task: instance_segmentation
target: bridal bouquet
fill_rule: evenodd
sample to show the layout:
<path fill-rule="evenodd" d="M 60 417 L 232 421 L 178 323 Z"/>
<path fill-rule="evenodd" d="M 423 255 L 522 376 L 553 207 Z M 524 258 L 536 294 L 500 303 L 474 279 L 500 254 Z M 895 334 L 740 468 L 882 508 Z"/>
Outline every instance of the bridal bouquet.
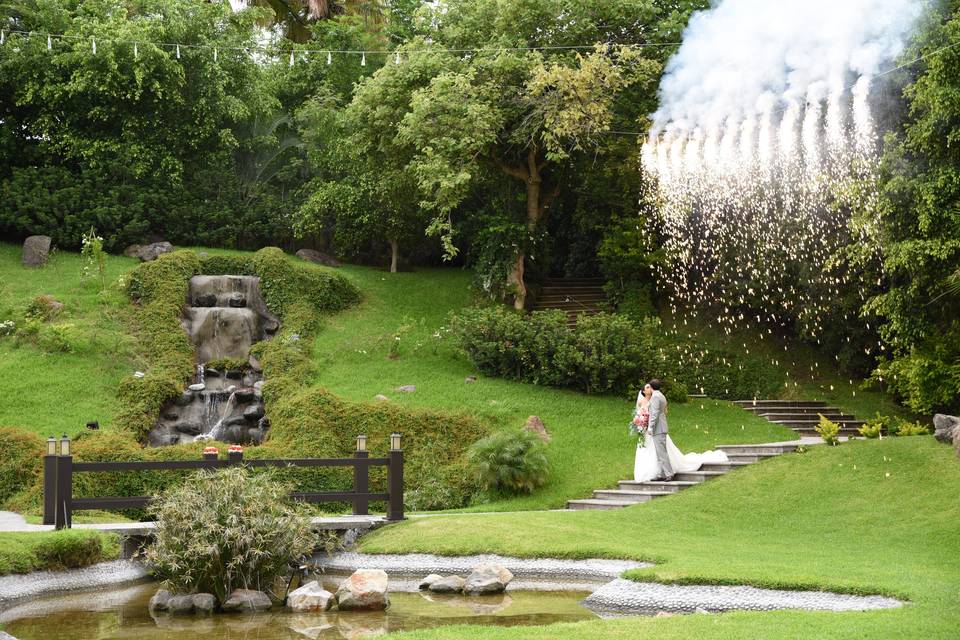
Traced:
<path fill-rule="evenodd" d="M 633 417 L 629 425 L 629 434 L 638 436 L 638 446 L 642 447 L 645 443 L 645 436 L 646 426 L 639 412 L 635 410 Z"/>

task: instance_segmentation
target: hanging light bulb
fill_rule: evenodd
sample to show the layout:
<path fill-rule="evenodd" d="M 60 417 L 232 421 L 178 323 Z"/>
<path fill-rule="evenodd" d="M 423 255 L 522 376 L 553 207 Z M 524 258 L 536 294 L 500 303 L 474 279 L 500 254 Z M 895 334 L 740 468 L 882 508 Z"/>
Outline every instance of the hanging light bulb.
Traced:
<path fill-rule="evenodd" d="M 178 43 L 176 46 L 176 58 L 179 59 L 181 58 L 180 46 Z"/>
<path fill-rule="evenodd" d="M 326 64 L 329 65 L 330 65 L 332 61 L 332 56 L 330 52 L 327 53 L 327 57 Z"/>
<path fill-rule="evenodd" d="M 133 48 L 134 58 L 138 60 L 139 55 L 138 48 L 138 43 L 134 42 Z"/>
<path fill-rule="evenodd" d="M 215 62 L 218 60 L 218 50 L 215 46 L 213 54 L 213 58 Z"/>
<path fill-rule="evenodd" d="M 48 33 L 47 40 L 47 50 L 52 50 L 52 39 L 50 35 Z"/>
<path fill-rule="evenodd" d="M 395 54 L 395 58 L 394 60 L 395 64 L 399 65 L 400 63 L 400 56 L 399 52 L 396 52 Z"/>
<path fill-rule="evenodd" d="M 93 38 L 91 39 L 92 47 L 92 53 L 95 54 L 97 53 L 97 47 L 96 43 L 95 38 Z"/>
<path fill-rule="evenodd" d="M 365 52 L 363 52 L 360 64 L 362 66 L 366 66 Z"/>
<path fill-rule="evenodd" d="M 292 67 L 294 66 L 294 55 L 293 51 L 291 51 L 289 59 L 289 66 Z"/>
<path fill-rule="evenodd" d="M 0 30 L 0 45 L 4 44 L 5 42 L 5 32 L 4 30 Z"/>

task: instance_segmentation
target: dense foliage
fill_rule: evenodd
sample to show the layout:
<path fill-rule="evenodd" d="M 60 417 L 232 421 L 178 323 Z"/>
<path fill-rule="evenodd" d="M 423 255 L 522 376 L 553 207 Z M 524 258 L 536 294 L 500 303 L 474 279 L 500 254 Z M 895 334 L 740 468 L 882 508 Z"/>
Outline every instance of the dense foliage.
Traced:
<path fill-rule="evenodd" d="M 882 360 L 874 375 L 917 412 L 960 409 L 960 292 L 952 283 L 960 263 L 960 147 L 955 143 L 960 136 L 960 102 L 955 98 L 960 88 L 960 48 L 945 48 L 960 41 L 960 2 L 949 2 L 942 20 L 935 20 L 918 40 L 916 55 L 927 55 L 944 48 L 925 60 L 915 81 L 906 89 L 905 96 L 909 104 L 909 116 L 901 134 L 888 138 L 885 168 L 881 235 L 889 288 L 869 301 L 867 309 L 883 318 L 881 334 L 894 353 Z"/>
<path fill-rule="evenodd" d="M 100 562 L 116 559 L 119 555 L 120 546 L 116 535 L 86 530 L 63 530 L 61 531 L 28 532 L 14 533 L 8 532 L 0 533 L 0 575 L 38 571 L 58 571 L 81 568 Z"/>
<path fill-rule="evenodd" d="M 212 593 L 221 604 L 234 589 L 251 589 L 270 592 L 278 578 L 289 574 L 311 556 L 317 544 L 317 537 L 312 529 L 308 512 L 302 503 L 294 503 L 289 497 L 292 487 L 276 481 L 267 473 L 252 473 L 242 468 L 230 468 L 213 472 L 201 472 L 160 496 L 150 507 L 150 513 L 157 518 L 153 543 L 146 548 L 145 561 L 177 593 Z"/>
<path fill-rule="evenodd" d="M 681 339 L 666 332 L 657 318 L 649 318 L 636 321 L 622 314 L 601 314 L 580 317 L 575 327 L 570 327 L 563 311 L 535 312 L 528 316 L 499 307 L 470 308 L 457 315 L 452 325 L 458 343 L 476 367 L 487 375 L 551 386 L 572 388 L 589 393 L 636 394 L 646 381 L 656 377 L 664 380 L 667 397 L 684 402 L 688 392 L 719 398 L 745 399 L 765 396 L 776 392 L 781 383 L 776 369 L 758 358 L 743 356 L 733 351 L 709 348 L 691 339 Z"/>

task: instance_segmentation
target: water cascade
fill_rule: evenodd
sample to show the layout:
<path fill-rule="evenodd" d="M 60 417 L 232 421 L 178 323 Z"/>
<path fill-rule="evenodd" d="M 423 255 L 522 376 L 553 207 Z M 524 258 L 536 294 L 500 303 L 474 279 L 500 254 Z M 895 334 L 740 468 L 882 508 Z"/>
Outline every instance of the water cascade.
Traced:
<path fill-rule="evenodd" d="M 181 396 L 162 409 L 160 419 L 149 435 L 149 443 L 155 447 L 201 440 L 221 440 L 233 443 L 258 443 L 263 440 L 269 427 L 269 419 L 265 417 L 261 393 L 262 373 L 259 364 L 250 355 L 250 349 L 257 342 L 271 337 L 279 328 L 279 322 L 270 312 L 260 292 L 259 278 L 251 276 L 218 276 L 200 275 L 192 278 L 189 285 L 189 298 L 181 321 L 196 350 L 198 362 L 193 382 Z M 210 364 L 224 363 L 226 367 L 215 367 Z"/>

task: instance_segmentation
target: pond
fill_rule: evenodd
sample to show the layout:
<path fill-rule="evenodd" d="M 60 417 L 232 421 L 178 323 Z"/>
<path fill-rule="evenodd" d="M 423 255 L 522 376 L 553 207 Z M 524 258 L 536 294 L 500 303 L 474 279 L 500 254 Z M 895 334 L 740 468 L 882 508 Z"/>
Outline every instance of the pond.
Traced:
<path fill-rule="evenodd" d="M 157 584 L 141 584 L 131 587 L 40 598 L 3 612 L 0 617 L 4 630 L 19 640 L 103 640 L 112 639 L 167 640 L 197 638 L 216 640 L 247 638 L 266 640 L 365 638 L 392 632 L 459 624 L 473 624 L 499 626 L 537 625 L 593 619 L 596 615 L 579 604 L 590 593 L 586 591 L 553 591 L 513 590 L 499 595 L 477 596 L 440 595 L 427 593 L 391 592 L 391 608 L 384 612 L 329 612 L 321 614 L 300 614 L 287 612 L 279 608 L 267 614 L 226 614 L 211 616 L 174 616 L 148 613 L 148 601 L 157 588 Z"/>

